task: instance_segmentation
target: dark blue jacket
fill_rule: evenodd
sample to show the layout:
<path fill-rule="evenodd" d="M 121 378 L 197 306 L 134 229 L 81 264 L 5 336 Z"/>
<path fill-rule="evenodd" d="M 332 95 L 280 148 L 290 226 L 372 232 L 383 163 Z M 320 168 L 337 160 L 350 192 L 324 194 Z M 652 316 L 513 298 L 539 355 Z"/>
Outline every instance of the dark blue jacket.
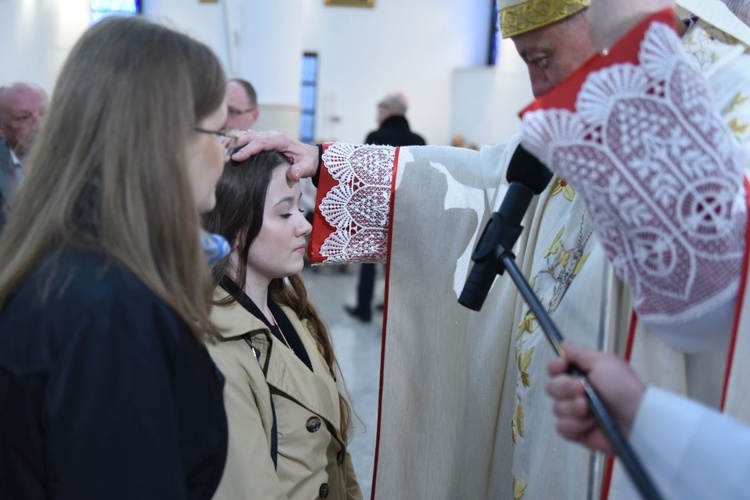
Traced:
<path fill-rule="evenodd" d="M 65 250 L 57 261 L 47 257 L 24 279 L 0 311 L 0 499 L 170 499 L 210 499 L 220 480 L 226 455 L 227 428 L 222 399 L 222 379 L 203 345 L 192 335 L 180 317 L 127 269 L 94 253 Z"/>

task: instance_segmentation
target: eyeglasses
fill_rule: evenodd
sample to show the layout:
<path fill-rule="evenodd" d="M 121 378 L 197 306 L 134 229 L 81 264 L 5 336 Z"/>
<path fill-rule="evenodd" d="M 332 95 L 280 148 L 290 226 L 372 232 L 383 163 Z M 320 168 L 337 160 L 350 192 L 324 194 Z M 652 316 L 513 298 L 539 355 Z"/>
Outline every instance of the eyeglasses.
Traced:
<path fill-rule="evenodd" d="M 196 132 L 214 135 L 221 143 L 224 149 L 224 160 L 228 162 L 237 145 L 241 132 L 242 131 L 234 129 L 223 131 L 203 129 L 204 128 L 194 127 Z"/>
<path fill-rule="evenodd" d="M 228 106 L 228 114 L 234 116 L 238 116 L 244 114 L 246 114 L 254 111 L 255 109 L 254 107 L 243 110 L 235 108 L 230 106 L 229 108 Z"/>

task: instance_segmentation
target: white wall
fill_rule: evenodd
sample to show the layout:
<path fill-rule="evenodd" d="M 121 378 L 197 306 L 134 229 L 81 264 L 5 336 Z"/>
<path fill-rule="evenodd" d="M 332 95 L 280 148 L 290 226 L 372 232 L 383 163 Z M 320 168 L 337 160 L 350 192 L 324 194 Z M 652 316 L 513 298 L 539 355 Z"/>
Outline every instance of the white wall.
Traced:
<path fill-rule="evenodd" d="M 258 89 L 262 117 L 258 127 L 281 128 L 296 136 L 302 51 L 318 52 L 320 60 L 317 129 L 318 139 L 360 142 L 375 126 L 376 102 L 389 91 L 403 90 L 411 100 L 408 116 L 413 128 L 433 144 L 448 144 L 456 131 L 479 145 L 501 141 L 517 130 L 516 112 L 525 98 L 526 73 L 504 67 L 500 70 L 484 68 L 491 11 L 490 0 L 375 0 L 375 8 L 338 7 L 326 6 L 324 0 L 222 0 L 218 3 L 201 3 L 197 0 L 144 0 L 144 13 L 211 45 L 231 75 L 249 79 Z M 89 23 L 88 0 L 0 0 L 0 19 L 7 20 L 0 36 L 0 82 L 31 79 L 50 90 L 66 54 Z"/>
<path fill-rule="evenodd" d="M 407 114 L 413 128 L 431 144 L 448 144 L 451 136 L 450 123 L 452 73 L 457 68 L 481 65 L 485 62 L 491 10 L 489 0 L 377 0 L 373 9 L 324 6 L 323 0 L 311 0 L 313 4 L 307 30 L 305 48 L 320 53 L 320 81 L 318 134 L 321 138 L 360 142 L 370 130 L 376 128 L 375 116 L 377 103 L 386 93 L 402 90 L 410 99 L 410 108 Z"/>
<path fill-rule="evenodd" d="M 517 113 L 532 101 L 533 97 L 526 67 L 517 53 L 511 40 L 504 40 L 500 50 L 500 64 L 496 67 L 483 67 L 460 69 L 455 71 L 452 99 L 453 112 L 451 123 L 452 131 L 463 136 L 467 145 L 475 145 L 479 146 L 503 142 L 520 131 L 520 122 Z"/>
<path fill-rule="evenodd" d="M 0 18 L 2 25 L 0 32 L 0 83 L 19 81 L 31 81 L 40 85 L 49 93 L 52 89 L 60 69 L 71 48 L 90 23 L 89 1 L 85 0 L 0 0 Z"/>

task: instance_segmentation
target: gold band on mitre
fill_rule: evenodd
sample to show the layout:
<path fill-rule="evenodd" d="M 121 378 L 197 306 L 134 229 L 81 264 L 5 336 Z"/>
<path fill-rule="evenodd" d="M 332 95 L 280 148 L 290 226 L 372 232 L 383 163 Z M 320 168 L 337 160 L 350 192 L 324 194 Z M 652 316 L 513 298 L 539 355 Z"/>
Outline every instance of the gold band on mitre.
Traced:
<path fill-rule="evenodd" d="M 590 6 L 590 0 L 526 0 L 500 9 L 499 14 L 502 37 L 506 38 L 518 35 L 548 25 L 566 18 Z"/>

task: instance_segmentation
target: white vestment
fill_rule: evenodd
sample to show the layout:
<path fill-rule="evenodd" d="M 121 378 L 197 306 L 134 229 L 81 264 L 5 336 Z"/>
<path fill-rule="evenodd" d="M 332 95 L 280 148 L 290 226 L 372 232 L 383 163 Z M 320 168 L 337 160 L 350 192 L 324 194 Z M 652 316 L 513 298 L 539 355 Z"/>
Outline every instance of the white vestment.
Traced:
<path fill-rule="evenodd" d="M 747 195 L 742 174 L 747 168 L 747 144 L 742 125 L 749 120 L 743 91 L 750 88 L 750 70 L 747 66 L 746 46 L 701 21 L 693 26 L 680 44 L 671 27 L 671 15 L 662 13 L 652 25 L 645 21 L 615 45 L 607 56 L 592 61 L 531 107 L 524 117 L 524 145 L 555 171 L 572 180 L 580 190 L 616 272 L 628 285 L 643 321 L 634 322 L 624 354 L 646 381 L 704 398 L 717 406 L 746 378 L 734 376 L 725 382 L 728 351 L 730 360 L 737 358 L 746 338 L 732 336 L 738 302 L 744 292 L 747 215 Z M 628 498 L 634 494 L 617 470 L 612 481 L 612 491 Z M 681 356 L 657 341 L 657 337 L 688 353 L 703 349 L 701 353 Z M 750 413 L 732 411 L 738 418 L 750 418 Z M 708 76 L 713 85 L 708 86 L 701 76 Z M 732 363 L 735 371 L 743 365 Z"/>
<path fill-rule="evenodd" d="M 657 487 L 664 499 L 705 499 L 740 500 L 748 497 L 747 472 L 750 468 L 750 427 L 712 409 L 660 389 L 649 387 L 640 405 L 629 438 L 634 450 L 642 459 L 644 467 L 650 471 Z"/>
<path fill-rule="evenodd" d="M 315 216 L 311 259 L 321 262 L 388 261 L 380 413 L 374 498 L 515 498 L 540 499 L 597 497 L 603 470 L 601 458 L 563 440 L 555 433 L 551 402 L 544 393 L 547 361 L 555 354 L 507 275 L 497 278 L 481 312 L 472 312 L 456 303 L 471 266 L 470 255 L 487 220 L 503 199 L 506 169 L 519 138 L 505 144 L 476 151 L 428 146 L 401 148 L 336 144 L 326 146 L 319 190 L 319 205 Z M 593 231 L 594 224 L 575 188 L 557 176 L 532 204 L 524 221 L 526 228 L 515 248 L 518 263 L 565 338 L 579 344 L 624 353 L 631 313 L 630 297 L 615 273 Z M 655 370 L 662 378 L 685 383 L 683 356 L 654 336 L 643 336 L 643 353 L 660 353 L 658 361 L 670 369 Z"/>

